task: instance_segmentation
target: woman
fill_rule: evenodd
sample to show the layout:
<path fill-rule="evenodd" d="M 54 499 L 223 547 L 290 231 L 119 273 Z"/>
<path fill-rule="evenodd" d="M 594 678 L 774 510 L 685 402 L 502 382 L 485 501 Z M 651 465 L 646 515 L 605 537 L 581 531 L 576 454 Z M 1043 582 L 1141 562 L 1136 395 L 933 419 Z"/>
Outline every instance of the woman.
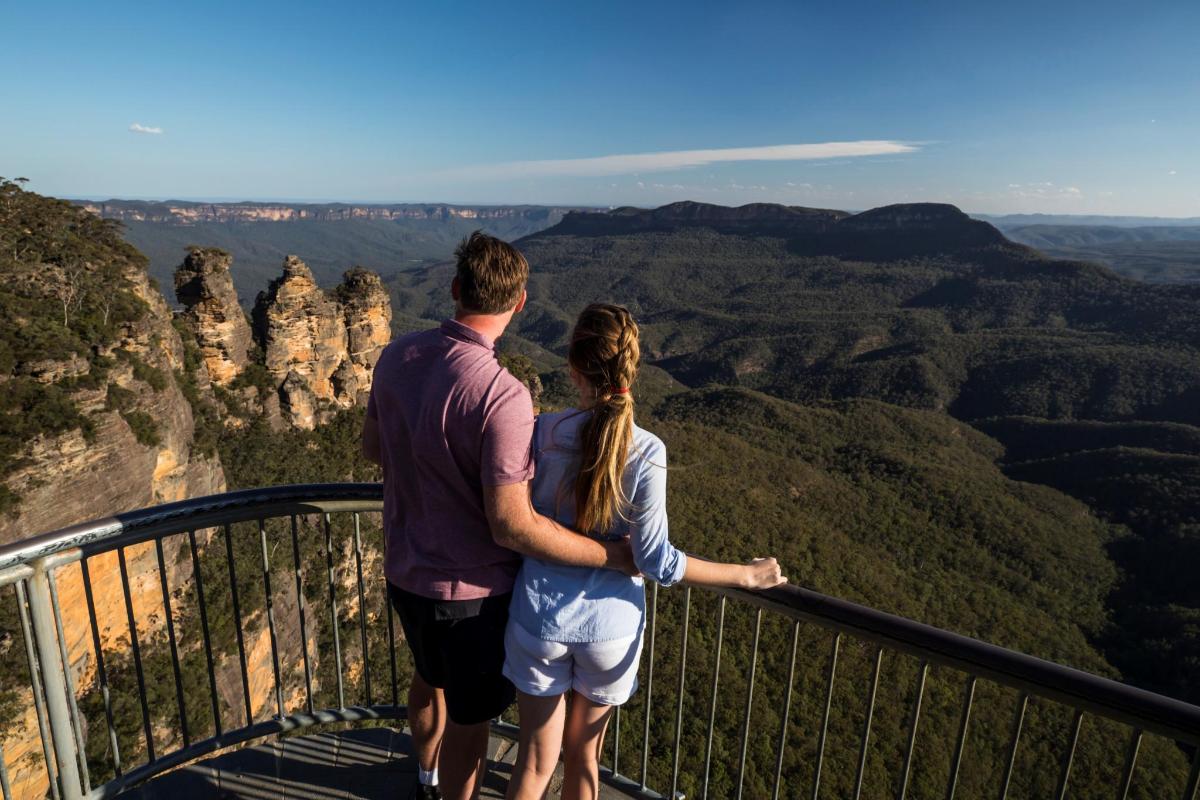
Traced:
<path fill-rule="evenodd" d="M 744 565 L 716 563 L 685 555 L 668 541 L 666 509 L 666 452 L 660 439 L 635 425 L 632 388 L 640 361 L 637 325 L 625 308 L 597 303 L 584 309 L 573 332 L 568 355 L 571 376 L 580 394 L 579 408 L 540 416 L 534 432 L 536 467 L 532 499 L 538 511 L 580 531 L 603 537 L 629 536 L 637 566 L 644 576 L 666 587 L 682 580 L 697 585 L 767 588 L 785 581 L 774 558 L 756 559 Z M 645 613 L 643 580 L 609 570 L 562 566 L 527 557 L 516 582 L 507 632 L 505 674 L 517 687 L 520 718 L 519 752 L 508 794 L 509 800 L 535 800 L 543 796 L 562 750 L 565 770 L 562 799 L 581 800 L 598 797 L 598 760 L 611 709 L 626 702 L 636 689 Z"/>

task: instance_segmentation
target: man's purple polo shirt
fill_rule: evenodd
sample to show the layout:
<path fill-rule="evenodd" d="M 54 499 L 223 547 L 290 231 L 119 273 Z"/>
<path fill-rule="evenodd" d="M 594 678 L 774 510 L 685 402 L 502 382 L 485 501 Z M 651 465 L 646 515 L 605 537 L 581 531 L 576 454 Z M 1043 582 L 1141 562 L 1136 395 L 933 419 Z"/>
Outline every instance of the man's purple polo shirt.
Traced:
<path fill-rule="evenodd" d="M 519 483 L 533 478 L 531 443 L 534 420 L 531 397 L 526 387 L 498 363 L 492 340 L 455 320 L 447 320 L 437 329 L 406 335 L 387 346 L 376 366 L 367 414 L 377 420 L 384 473 L 384 526 L 387 543 L 385 574 L 390 583 L 415 594 L 440 600 L 468 600 L 511 592 L 521 557 L 494 542 L 484 510 L 482 487 Z"/>

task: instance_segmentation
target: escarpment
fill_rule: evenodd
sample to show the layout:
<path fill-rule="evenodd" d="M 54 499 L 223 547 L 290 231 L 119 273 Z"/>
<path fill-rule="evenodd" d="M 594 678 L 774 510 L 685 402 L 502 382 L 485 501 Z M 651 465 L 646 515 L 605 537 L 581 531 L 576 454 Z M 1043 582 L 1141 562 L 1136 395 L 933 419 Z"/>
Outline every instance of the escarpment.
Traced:
<path fill-rule="evenodd" d="M 82 302 L 96 305 L 96 314 L 114 316 L 113 306 L 128 303 L 140 311 L 114 329 L 111 337 L 96 338 L 84 353 L 72 352 L 59 359 L 40 359 L 37 376 L 21 379 L 29 363 L 17 362 L 7 386 L 31 395 L 35 381 L 60 415 L 78 423 L 74 425 L 44 423 L 42 431 L 31 431 L 0 478 L 0 482 L 16 501 L 7 514 L 0 515 L 0 544 L 95 517 L 100 512 L 115 514 L 144 506 L 222 491 L 226 485 L 219 458 L 196 447 L 193 407 L 178 379 L 184 368 L 185 347 L 166 302 L 136 262 L 121 266 L 118 286 L 97 285 L 91 297 Z M 43 398 L 26 398 L 26 406 L 35 405 L 41 416 L 48 416 L 50 403 Z M 205 365 L 199 365 L 205 382 L 208 378 Z"/>
<path fill-rule="evenodd" d="M 197 439 L 194 405 L 212 398 L 206 366 L 201 362 L 189 375 L 185 365 L 187 345 L 173 323 L 172 312 L 145 272 L 145 258 L 119 239 L 113 227 L 77 209 L 0 180 L 0 237 L 16 244 L 0 253 L 0 311 L 5 321 L 0 334 L 0 545 L 97 517 L 225 490 L 223 468 L 213 449 Z M 19 663 L 23 647 L 0 651 L 0 688 L 11 698 L 0 727 L 0 739 L 13 797 L 44 797 L 49 786 L 29 686 Z M 80 568 L 69 564 L 56 575 L 65 643 L 73 679 L 82 692 L 95 683 L 95 665 Z M 89 567 L 102 647 L 119 651 L 128 646 L 124 601 L 115 552 L 90 559 Z M 125 548 L 138 633 L 152 636 L 165 622 L 160 600 L 151 589 L 158 584 L 154 545 L 142 543 Z M 164 543 L 169 583 L 187 587 L 191 563 L 178 557 L 178 541 Z"/>

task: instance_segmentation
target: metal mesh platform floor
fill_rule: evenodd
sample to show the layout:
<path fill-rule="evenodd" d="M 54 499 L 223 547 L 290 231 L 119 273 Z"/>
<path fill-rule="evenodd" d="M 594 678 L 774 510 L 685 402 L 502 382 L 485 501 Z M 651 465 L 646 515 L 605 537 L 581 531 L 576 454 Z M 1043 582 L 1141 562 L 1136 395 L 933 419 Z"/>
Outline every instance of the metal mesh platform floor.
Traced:
<path fill-rule="evenodd" d="M 417 766 L 409 734 L 388 727 L 376 727 L 280 738 L 198 761 L 155 778 L 120 795 L 123 800 L 181 800 L 185 798 L 219 798 L 223 800 L 282 800 L 408 800 L 415 786 Z M 516 749 L 515 743 L 493 737 L 489 745 L 489 768 L 482 798 L 504 798 Z M 601 798 L 618 798 L 624 795 L 602 785 Z M 555 798 L 561 777 L 557 774 L 548 795 Z"/>

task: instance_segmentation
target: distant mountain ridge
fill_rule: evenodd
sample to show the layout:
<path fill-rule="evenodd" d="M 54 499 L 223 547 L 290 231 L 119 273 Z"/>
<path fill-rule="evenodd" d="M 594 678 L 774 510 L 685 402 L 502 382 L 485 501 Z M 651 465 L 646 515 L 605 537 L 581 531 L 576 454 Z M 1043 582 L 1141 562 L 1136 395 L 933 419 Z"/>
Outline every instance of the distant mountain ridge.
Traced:
<path fill-rule="evenodd" d="M 290 254 L 303 253 L 319 285 L 334 285 L 348 268 L 360 265 L 387 277 L 420 265 L 449 258 L 460 239 L 478 228 L 505 239 L 516 239 L 556 224 L 573 207 L 512 205 L 500 206 L 439 204 L 320 204 L 247 202 L 211 203 L 176 201 L 109 200 L 105 201 L 74 201 L 76 205 L 105 218 L 122 222 L 124 238 L 149 258 L 149 272 L 162 285 L 170 285 L 174 270 L 191 246 L 218 248 L 233 256 L 232 276 L 241 303 L 248 310 L 258 290 L 276 276 L 279 263 Z"/>
<path fill-rule="evenodd" d="M 907 257 L 912 255 L 990 247 L 1018 247 L 989 223 L 973 219 L 953 205 L 933 203 L 895 204 L 853 214 L 844 211 L 760 203 L 731 207 L 687 201 L 648 210 L 624 207 L 605 213 L 574 211 L 567 213 L 559 224 L 534 236 L 590 236 L 623 235 L 648 232 L 672 232 L 691 227 L 710 229 L 718 233 L 785 237 L 793 243 L 793 248 L 811 255 L 825 254 L 846 257 Z"/>
<path fill-rule="evenodd" d="M 1125 244 L 1155 242 L 1176 242 L 1185 241 L 1200 242 L 1200 223 L 1190 226 L 1141 226 L 1135 227 L 1104 225 L 1030 225 L 1010 229 L 1005 232 L 1014 240 L 1039 248 L 1072 247 L 1095 245 Z"/>
<path fill-rule="evenodd" d="M 1151 225 L 1134 227 L 1115 225 L 1060 225 L 1040 224 L 1005 229 L 1005 234 L 1016 241 L 1035 248 L 1052 257 L 1092 261 L 1106 264 L 1125 276 L 1152 283 L 1200 283 L 1200 223 L 1193 225 Z"/>
<path fill-rule="evenodd" d="M 993 214 L 971 213 L 973 218 L 988 222 L 1003 230 L 1033 225 L 1096 226 L 1129 227 L 1139 227 L 1154 226 L 1158 227 L 1195 226 L 1200 225 L 1200 216 L 1186 217 L 1163 217 L 1141 216 L 1052 214 L 1038 213 L 997 215 Z"/>
<path fill-rule="evenodd" d="M 249 202 L 214 203 L 170 200 L 165 201 L 113 200 L 103 201 L 75 201 L 77 205 L 102 217 L 124 221 L 165 223 L 187 225 L 205 222 L 289 222 L 303 220 L 328 221 L 355 220 L 442 220 L 453 219 L 476 220 L 518 219 L 532 221 L 547 220 L 550 225 L 554 219 L 581 207 L 565 206 L 418 204 L 362 204 L 330 203 L 324 204 Z"/>

